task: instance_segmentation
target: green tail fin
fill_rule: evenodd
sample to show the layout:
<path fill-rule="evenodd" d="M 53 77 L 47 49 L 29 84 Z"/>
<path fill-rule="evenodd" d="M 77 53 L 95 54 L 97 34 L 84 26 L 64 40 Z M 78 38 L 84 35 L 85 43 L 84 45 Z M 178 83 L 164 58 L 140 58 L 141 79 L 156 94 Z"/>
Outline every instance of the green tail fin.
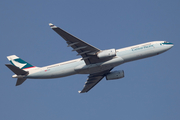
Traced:
<path fill-rule="evenodd" d="M 8 60 L 12 63 L 11 64 L 21 69 L 26 69 L 34 67 L 36 67 L 32 65 L 23 60 L 15 55 L 10 55 L 12 56 L 7 56 Z"/>

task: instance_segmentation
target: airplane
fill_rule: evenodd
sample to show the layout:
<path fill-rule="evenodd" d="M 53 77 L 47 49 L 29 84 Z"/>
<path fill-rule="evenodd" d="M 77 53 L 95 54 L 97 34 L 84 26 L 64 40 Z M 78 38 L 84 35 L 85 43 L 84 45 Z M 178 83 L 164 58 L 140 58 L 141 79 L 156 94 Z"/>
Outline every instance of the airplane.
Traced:
<path fill-rule="evenodd" d="M 5 64 L 11 71 L 15 73 L 16 74 L 11 77 L 16 78 L 17 78 L 16 86 L 20 85 L 27 79 L 44 79 L 59 78 L 77 74 L 89 74 L 88 78 L 85 84 L 83 89 L 77 92 L 82 93 L 86 93 L 98 83 L 106 76 L 106 80 L 112 80 L 119 79 L 124 77 L 124 71 L 122 70 L 111 71 L 113 68 L 124 63 L 145 58 L 154 56 L 162 53 L 168 50 L 173 47 L 173 43 L 172 43 L 165 41 L 154 41 L 136 45 L 119 49 L 113 49 L 115 48 L 104 50 L 99 49 L 81 40 L 60 28 L 56 26 L 49 22 L 49 26 L 67 42 L 68 46 L 68 47 L 72 47 L 72 51 L 76 51 L 78 53 L 77 56 L 81 56 L 81 58 L 76 59 L 51 65 L 43 67 L 38 67 L 28 63 L 15 55 L 11 55 L 7 57 L 11 64 Z"/>

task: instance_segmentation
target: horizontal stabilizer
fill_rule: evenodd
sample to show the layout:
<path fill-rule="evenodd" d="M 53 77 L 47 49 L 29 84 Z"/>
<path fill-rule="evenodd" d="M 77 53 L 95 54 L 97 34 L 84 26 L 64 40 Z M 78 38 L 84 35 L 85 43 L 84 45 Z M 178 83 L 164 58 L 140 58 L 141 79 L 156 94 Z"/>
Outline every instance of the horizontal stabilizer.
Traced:
<path fill-rule="evenodd" d="M 21 69 L 11 64 L 5 64 L 9 69 L 17 75 L 27 75 L 28 73 L 28 72 Z"/>
<path fill-rule="evenodd" d="M 16 84 L 16 86 L 20 85 L 28 78 L 18 78 Z"/>

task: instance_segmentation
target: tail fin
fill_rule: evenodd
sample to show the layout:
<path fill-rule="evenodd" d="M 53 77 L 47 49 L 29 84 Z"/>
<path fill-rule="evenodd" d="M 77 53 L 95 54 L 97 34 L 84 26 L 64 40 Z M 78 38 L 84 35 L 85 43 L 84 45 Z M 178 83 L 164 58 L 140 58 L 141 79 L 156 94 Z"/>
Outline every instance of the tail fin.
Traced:
<path fill-rule="evenodd" d="M 16 74 L 17 75 L 15 75 L 12 77 L 18 78 L 16 84 L 16 86 L 21 85 L 27 78 L 24 77 L 27 76 L 29 74 L 29 70 L 25 71 L 24 69 L 26 69 L 36 67 L 32 65 L 23 60 L 15 55 L 10 55 L 12 56 L 7 56 L 8 60 L 12 63 L 10 64 L 6 64 L 6 65 L 10 70 Z"/>
<path fill-rule="evenodd" d="M 10 55 L 12 56 L 7 56 L 8 60 L 12 63 L 11 64 L 21 69 L 26 69 L 34 67 L 36 67 L 32 65 L 23 60 L 15 55 Z"/>

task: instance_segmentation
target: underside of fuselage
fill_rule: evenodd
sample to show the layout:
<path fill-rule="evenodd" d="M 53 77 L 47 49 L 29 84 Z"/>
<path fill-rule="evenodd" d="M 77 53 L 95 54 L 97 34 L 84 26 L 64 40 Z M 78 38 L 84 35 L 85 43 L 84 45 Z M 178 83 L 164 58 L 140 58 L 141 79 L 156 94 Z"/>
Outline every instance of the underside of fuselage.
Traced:
<path fill-rule="evenodd" d="M 69 64 L 57 65 L 53 65 L 45 67 L 44 68 L 44 69 L 38 72 L 30 74 L 27 76 L 26 76 L 27 78 L 38 79 L 42 79 L 57 78 L 64 77 L 76 74 L 92 74 L 104 71 L 109 70 L 115 67 L 124 63 L 128 62 L 145 58 L 157 55 L 166 51 L 171 47 L 173 46 L 167 45 L 163 45 L 165 46 L 159 45 L 164 42 L 159 42 L 155 41 L 157 42 L 152 42 L 148 43 L 150 47 L 148 48 L 143 44 L 138 45 L 129 47 L 128 48 L 118 49 L 116 54 L 117 54 L 116 56 L 111 59 L 107 61 L 94 64 L 91 64 L 87 65 L 81 60 L 80 59 L 75 62 L 70 62 Z M 54 66 L 56 67 L 51 67 Z"/>

